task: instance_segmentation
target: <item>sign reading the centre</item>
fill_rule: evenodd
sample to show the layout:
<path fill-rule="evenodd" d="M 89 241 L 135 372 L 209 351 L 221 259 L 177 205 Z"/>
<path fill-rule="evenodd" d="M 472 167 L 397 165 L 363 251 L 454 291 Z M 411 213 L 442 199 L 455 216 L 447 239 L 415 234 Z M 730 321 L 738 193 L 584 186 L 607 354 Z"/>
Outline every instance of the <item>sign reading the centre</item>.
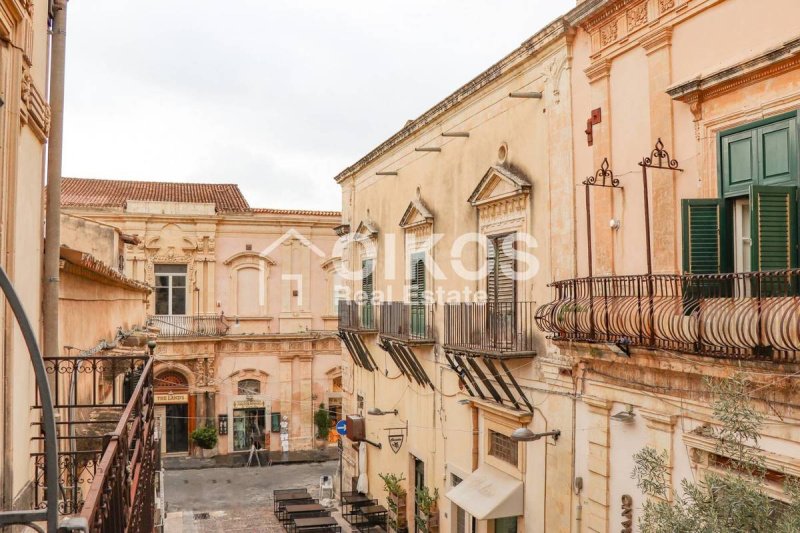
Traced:
<path fill-rule="evenodd" d="M 157 404 L 182 404 L 188 402 L 188 393 L 155 393 L 154 396 L 154 402 Z"/>
<path fill-rule="evenodd" d="M 237 400 L 233 402 L 233 409 L 245 409 L 264 408 L 265 404 L 264 400 L 250 399 L 245 400 Z"/>

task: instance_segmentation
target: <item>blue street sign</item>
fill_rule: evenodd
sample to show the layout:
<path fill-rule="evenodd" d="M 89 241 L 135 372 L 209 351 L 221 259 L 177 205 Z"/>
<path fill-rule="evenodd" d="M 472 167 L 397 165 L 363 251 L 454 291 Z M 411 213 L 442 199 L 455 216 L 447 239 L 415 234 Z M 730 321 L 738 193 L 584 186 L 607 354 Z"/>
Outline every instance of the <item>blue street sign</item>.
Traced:
<path fill-rule="evenodd" d="M 344 436 L 346 435 L 346 420 L 340 420 L 336 425 L 336 430 L 339 435 Z"/>

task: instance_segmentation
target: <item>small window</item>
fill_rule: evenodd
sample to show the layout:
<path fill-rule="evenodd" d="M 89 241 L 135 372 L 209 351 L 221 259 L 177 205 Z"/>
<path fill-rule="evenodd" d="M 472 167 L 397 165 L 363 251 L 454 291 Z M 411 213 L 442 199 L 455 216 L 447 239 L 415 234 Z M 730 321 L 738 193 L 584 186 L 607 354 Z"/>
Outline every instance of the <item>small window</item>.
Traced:
<path fill-rule="evenodd" d="M 517 517 L 503 517 L 505 518 L 494 519 L 494 529 L 495 533 L 517 533 Z"/>
<path fill-rule="evenodd" d="M 494 431 L 490 430 L 489 435 L 490 440 L 489 445 L 489 455 L 495 457 L 515 466 L 518 466 L 518 445 L 510 437 Z"/>
<path fill-rule="evenodd" d="M 238 394 L 241 395 L 252 396 L 260 394 L 261 385 L 259 381 L 255 379 L 247 379 L 238 381 Z"/>
<path fill-rule="evenodd" d="M 280 433 L 281 415 L 279 412 L 271 413 L 271 432 L 276 433 Z"/>

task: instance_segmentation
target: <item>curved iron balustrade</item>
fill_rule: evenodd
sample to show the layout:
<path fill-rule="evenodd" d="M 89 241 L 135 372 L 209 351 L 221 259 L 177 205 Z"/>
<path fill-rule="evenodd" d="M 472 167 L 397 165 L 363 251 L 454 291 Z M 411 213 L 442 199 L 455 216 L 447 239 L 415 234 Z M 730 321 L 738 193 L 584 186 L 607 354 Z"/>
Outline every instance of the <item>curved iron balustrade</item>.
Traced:
<path fill-rule="evenodd" d="M 22 333 L 34 371 L 35 379 L 42 405 L 42 427 L 44 431 L 44 453 L 47 464 L 58 465 L 59 461 L 55 419 L 52 399 L 44 364 L 34 333 L 20 300 L 4 269 L 0 268 L 0 287 L 12 311 Z M 0 512 L 0 526 L 16 524 L 25 524 L 37 530 L 42 530 L 33 522 L 46 521 L 48 532 L 55 532 L 57 527 L 59 504 L 57 490 L 53 490 L 44 510 L 30 510 L 4 511 Z M 51 468 L 46 471 L 45 478 L 48 487 L 59 487 L 59 468 Z"/>
<path fill-rule="evenodd" d="M 550 333 L 551 339 L 611 343 L 693 353 L 723 358 L 771 360 L 777 362 L 800 362 L 800 269 L 778 271 L 703 275 L 640 275 L 585 278 L 560 281 L 551 284 L 556 294 L 555 299 L 537 309 L 535 319 L 540 330 Z"/>

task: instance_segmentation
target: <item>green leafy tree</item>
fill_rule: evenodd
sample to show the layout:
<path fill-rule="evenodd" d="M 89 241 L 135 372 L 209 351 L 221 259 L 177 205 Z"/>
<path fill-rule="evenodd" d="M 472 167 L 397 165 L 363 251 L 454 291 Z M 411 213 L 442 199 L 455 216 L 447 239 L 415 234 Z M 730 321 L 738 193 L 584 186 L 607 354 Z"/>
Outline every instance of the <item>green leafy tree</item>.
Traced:
<path fill-rule="evenodd" d="M 314 419 L 317 429 L 317 439 L 327 439 L 331 425 L 331 420 L 329 412 L 321 402 L 318 409 L 314 415 Z"/>
<path fill-rule="evenodd" d="M 714 398 L 712 406 L 714 417 L 719 423 L 718 427 L 703 426 L 699 431 L 702 435 L 714 438 L 717 443 L 717 454 L 729 459 L 725 473 L 707 472 L 702 481 L 680 480 L 680 491 L 675 491 L 672 501 L 666 501 L 670 488 L 668 484 L 668 453 L 647 447 L 633 456 L 635 465 L 632 476 L 643 493 L 651 497 L 644 504 L 639 523 L 642 533 L 692 533 L 699 532 L 718 533 L 741 532 L 787 533 L 800 531 L 800 486 L 794 481 L 787 481 L 784 489 L 790 500 L 788 504 L 770 498 L 765 488 L 767 469 L 758 443 L 764 416 L 756 410 L 750 399 L 751 385 L 745 376 L 738 374 L 731 378 L 718 381 L 707 381 Z"/>

